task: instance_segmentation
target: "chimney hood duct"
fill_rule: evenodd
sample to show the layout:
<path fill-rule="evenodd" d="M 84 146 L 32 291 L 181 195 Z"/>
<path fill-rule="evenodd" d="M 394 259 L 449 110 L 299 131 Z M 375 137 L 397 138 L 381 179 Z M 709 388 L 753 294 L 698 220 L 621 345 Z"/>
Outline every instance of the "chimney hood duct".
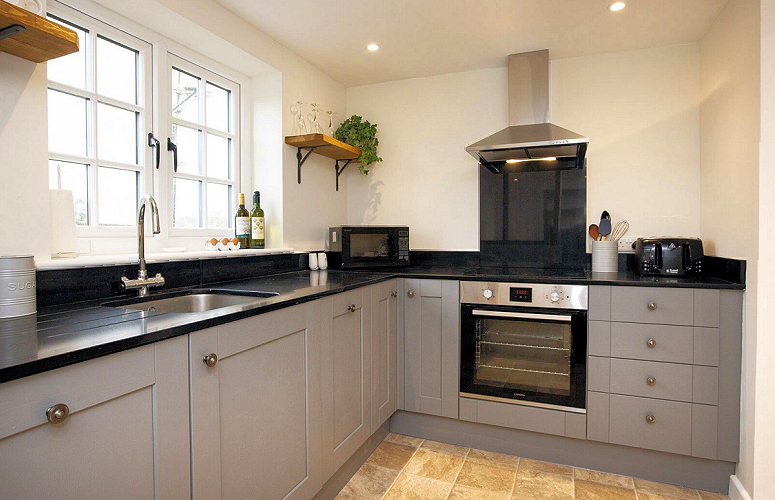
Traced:
<path fill-rule="evenodd" d="M 509 117 L 510 126 L 466 147 L 466 151 L 492 172 L 569 169 L 582 169 L 589 139 L 549 122 L 549 54 L 547 49 L 533 52 L 509 55 L 508 66 Z"/>

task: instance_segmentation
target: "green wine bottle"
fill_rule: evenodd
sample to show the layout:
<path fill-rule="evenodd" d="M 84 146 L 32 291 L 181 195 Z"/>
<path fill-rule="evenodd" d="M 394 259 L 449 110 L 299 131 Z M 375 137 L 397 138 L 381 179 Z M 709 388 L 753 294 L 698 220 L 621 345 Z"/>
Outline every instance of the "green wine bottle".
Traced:
<path fill-rule="evenodd" d="M 250 248 L 250 214 L 245 207 L 245 197 L 243 193 L 239 193 L 239 206 L 235 215 L 235 237 L 239 239 L 241 248 Z"/>
<path fill-rule="evenodd" d="M 265 217 L 263 209 L 260 206 L 260 192 L 255 190 L 253 197 L 253 209 L 251 215 L 251 248 L 261 249 L 265 248 Z"/>

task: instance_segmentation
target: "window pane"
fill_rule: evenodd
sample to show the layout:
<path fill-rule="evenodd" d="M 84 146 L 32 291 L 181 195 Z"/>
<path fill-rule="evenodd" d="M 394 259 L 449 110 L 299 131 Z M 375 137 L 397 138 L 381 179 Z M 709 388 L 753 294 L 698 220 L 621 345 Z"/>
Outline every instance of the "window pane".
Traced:
<path fill-rule="evenodd" d="M 221 184 L 207 183 L 207 208 L 208 212 L 207 219 L 208 228 L 212 228 L 229 229 L 232 213 L 230 205 L 231 195 L 231 186 Z"/>
<path fill-rule="evenodd" d="M 65 56 L 47 61 L 47 71 L 48 79 L 54 81 L 82 89 L 86 89 L 86 55 L 87 51 L 86 42 L 86 31 L 70 24 L 49 16 L 52 21 L 72 29 L 77 32 L 79 43 L 79 51 Z"/>
<path fill-rule="evenodd" d="M 206 106 L 207 126 L 224 131 L 230 131 L 230 115 L 229 102 L 230 92 L 214 84 L 206 82 Z"/>
<path fill-rule="evenodd" d="M 172 67 L 172 112 L 173 116 L 189 121 L 199 123 L 199 106 L 198 102 L 199 94 L 200 79 Z"/>
<path fill-rule="evenodd" d="M 105 104 L 99 102 L 97 119 L 98 127 L 98 157 L 106 160 L 134 164 L 138 164 L 137 151 L 137 113 Z"/>
<path fill-rule="evenodd" d="M 49 151 L 81 156 L 87 156 L 87 99 L 48 89 L 48 121 Z"/>
<path fill-rule="evenodd" d="M 201 174 L 201 166 L 200 155 L 201 151 L 200 142 L 200 134 L 198 130 L 173 124 L 172 131 L 172 141 L 176 144 L 178 152 L 178 172 L 198 175 Z"/>
<path fill-rule="evenodd" d="M 99 94 L 135 104 L 137 103 L 137 75 L 138 53 L 102 37 L 97 37 L 97 90 Z"/>
<path fill-rule="evenodd" d="M 49 163 L 49 189 L 58 189 L 58 182 L 57 167 L 60 167 L 62 184 L 61 189 L 72 191 L 73 195 L 76 225 L 83 226 L 88 225 L 88 176 L 87 165 L 74 163 L 50 160 Z"/>
<path fill-rule="evenodd" d="M 101 167 L 98 170 L 98 188 L 99 226 L 132 226 L 136 225 L 139 173 L 134 171 Z"/>
<path fill-rule="evenodd" d="M 173 183 L 173 226 L 184 228 L 196 228 L 201 227 L 200 211 L 201 203 L 201 182 L 178 178 L 174 178 Z"/>
<path fill-rule="evenodd" d="M 230 139 L 225 138 L 207 133 L 207 173 L 208 177 L 215 177 L 225 179 L 230 179 L 230 174 L 229 162 L 230 156 Z"/>

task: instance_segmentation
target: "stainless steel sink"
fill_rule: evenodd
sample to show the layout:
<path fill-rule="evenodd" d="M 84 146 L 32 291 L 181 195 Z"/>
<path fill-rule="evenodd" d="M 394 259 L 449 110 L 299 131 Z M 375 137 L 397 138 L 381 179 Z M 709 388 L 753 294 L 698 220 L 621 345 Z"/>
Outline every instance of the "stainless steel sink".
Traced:
<path fill-rule="evenodd" d="M 259 302 L 262 297 L 269 297 L 278 295 L 274 293 L 254 294 L 249 296 L 218 293 L 194 293 L 185 295 L 154 300 L 146 300 L 139 302 L 117 304 L 113 306 L 131 310 L 165 313 L 193 313 L 204 312 L 234 306 L 245 305 Z"/>

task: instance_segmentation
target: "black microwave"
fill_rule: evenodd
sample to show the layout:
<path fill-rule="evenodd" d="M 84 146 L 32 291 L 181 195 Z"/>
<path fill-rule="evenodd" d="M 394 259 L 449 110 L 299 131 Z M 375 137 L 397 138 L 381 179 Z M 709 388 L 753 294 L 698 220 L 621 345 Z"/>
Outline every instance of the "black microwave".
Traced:
<path fill-rule="evenodd" d="M 345 226 L 329 227 L 329 265 L 333 268 L 363 268 L 409 266 L 409 226 L 391 226 L 361 225 L 359 226 Z"/>

